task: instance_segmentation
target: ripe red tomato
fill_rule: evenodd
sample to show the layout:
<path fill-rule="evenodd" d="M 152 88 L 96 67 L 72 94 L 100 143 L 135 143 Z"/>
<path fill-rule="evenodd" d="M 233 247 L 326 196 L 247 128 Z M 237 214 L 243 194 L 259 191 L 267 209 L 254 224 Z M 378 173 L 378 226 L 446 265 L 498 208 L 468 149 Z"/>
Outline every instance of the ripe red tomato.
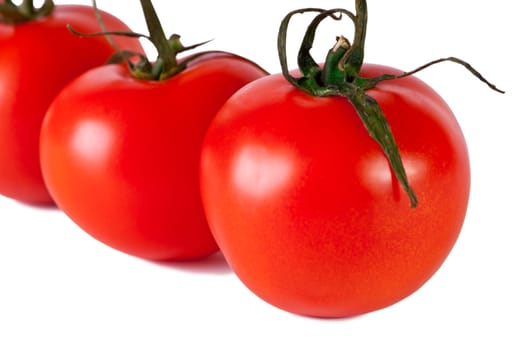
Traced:
<path fill-rule="evenodd" d="M 90 6 L 66 5 L 56 5 L 51 15 L 15 25 L 0 24 L 0 194 L 21 201 L 34 204 L 51 204 L 52 200 L 44 184 L 40 170 L 38 144 L 40 129 L 46 110 L 54 97 L 66 83 L 86 70 L 105 63 L 115 51 L 113 47 L 104 37 L 90 38 L 81 38 L 71 33 L 66 26 L 70 23 L 77 31 L 89 33 L 102 31 Z M 128 27 L 118 19 L 107 13 L 101 11 L 102 18 L 109 30 L 129 31 Z M 142 52 L 138 39 L 114 37 L 115 41 L 120 47 Z"/>
<path fill-rule="evenodd" d="M 208 53 L 192 63 L 187 69 L 166 80 L 156 81 L 134 79 L 125 67 L 120 65 L 97 68 L 86 73 L 67 86 L 53 102 L 44 120 L 41 137 L 41 159 L 44 179 L 58 206 L 76 223 L 95 238 L 114 248 L 138 257 L 155 260 L 177 260 L 198 258 L 211 254 L 218 249 L 205 220 L 200 197 L 198 175 L 201 144 L 208 125 L 221 105 L 237 90 L 249 82 L 267 74 L 252 62 L 227 53 Z"/>
<path fill-rule="evenodd" d="M 463 135 L 451 110 L 438 94 L 414 76 L 383 82 L 368 92 L 381 106 L 397 141 L 409 180 L 419 199 L 419 205 L 412 209 L 406 194 L 395 177 L 382 150 L 369 135 L 351 104 L 343 97 L 313 97 L 292 86 L 279 73 L 247 85 L 227 101 L 211 124 L 204 141 L 201 163 L 201 184 L 204 207 L 213 235 L 235 273 L 255 294 L 275 306 L 294 313 L 322 317 L 340 317 L 361 314 L 389 306 L 414 292 L 434 274 L 452 249 L 463 223 L 469 195 L 470 178 L 468 153 Z M 366 77 L 401 73 L 392 68 L 365 64 L 360 75 Z"/>

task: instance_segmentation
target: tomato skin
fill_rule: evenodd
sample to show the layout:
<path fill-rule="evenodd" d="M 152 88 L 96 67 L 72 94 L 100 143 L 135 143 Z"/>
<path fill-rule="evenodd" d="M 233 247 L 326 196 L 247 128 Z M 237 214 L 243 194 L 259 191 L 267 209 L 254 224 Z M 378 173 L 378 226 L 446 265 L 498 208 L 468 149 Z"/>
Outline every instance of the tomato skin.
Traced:
<path fill-rule="evenodd" d="M 81 38 L 74 35 L 65 26 L 70 23 L 77 31 L 87 33 L 100 32 L 100 27 L 90 6 L 74 5 L 57 5 L 50 16 L 17 25 L 0 24 L 0 194 L 26 203 L 47 205 L 52 204 L 52 200 L 44 184 L 40 170 L 38 145 L 41 124 L 47 109 L 52 100 L 64 85 L 84 71 L 103 64 L 108 60 L 115 50 L 104 37 L 90 38 Z M 115 17 L 101 10 L 104 21 L 109 30 L 130 30 L 125 24 Z M 137 39 L 113 37 L 119 47 L 142 52 L 142 47 Z"/>
<path fill-rule="evenodd" d="M 289 312 L 316 317 L 344 317 L 366 313 L 389 306 L 416 291 L 437 271 L 451 250 L 461 230 L 469 198 L 470 176 L 468 152 L 463 135 L 451 110 L 438 94 L 415 77 L 383 82 L 369 92 L 379 103 L 392 127 L 411 184 L 417 193 L 419 205 L 413 210 L 404 191 L 400 186 L 379 146 L 371 139 L 352 106 L 343 97 L 319 98 L 310 96 L 293 87 L 280 75 L 274 75 L 247 85 L 226 102 L 211 124 L 203 144 L 200 181 L 205 211 L 211 230 L 228 262 L 244 284 L 263 300 Z M 392 68 L 366 64 L 361 73 L 365 77 L 400 72 Z"/>
<path fill-rule="evenodd" d="M 267 74 L 252 63 L 227 53 L 221 54 L 207 54 L 178 75 L 163 81 L 149 81 L 132 78 L 126 68 L 119 66 L 108 66 L 94 69 L 81 76 L 65 88 L 52 104 L 44 120 L 41 138 L 41 161 L 45 181 L 58 206 L 75 222 L 93 237 L 114 248 L 137 257 L 154 260 L 176 260 L 197 259 L 211 254 L 219 250 L 205 220 L 200 197 L 198 174 L 201 144 L 208 125 L 219 108 L 235 91 L 247 83 Z"/>

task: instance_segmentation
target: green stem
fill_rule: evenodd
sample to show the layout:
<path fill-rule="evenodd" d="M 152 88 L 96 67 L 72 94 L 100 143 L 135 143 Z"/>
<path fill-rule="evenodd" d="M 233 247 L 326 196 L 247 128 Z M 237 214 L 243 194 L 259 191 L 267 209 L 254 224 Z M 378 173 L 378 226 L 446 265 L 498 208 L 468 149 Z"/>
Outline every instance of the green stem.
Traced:
<path fill-rule="evenodd" d="M 92 0 L 92 7 L 94 11 L 95 16 L 103 32 L 106 32 L 105 37 L 109 44 L 113 47 L 116 52 L 120 50 L 120 49 L 113 39 L 108 33 L 108 30 L 105 24 L 100 11 L 97 5 L 97 4 L 96 0 Z M 69 26 L 71 32 L 71 26 Z"/>
<path fill-rule="evenodd" d="M 161 62 L 163 72 L 168 74 L 178 68 L 175 54 L 170 45 L 164 32 L 158 16 L 150 0 L 140 0 L 144 14 L 148 29 L 150 34 L 150 38 L 158 51 L 159 59 Z"/>
<path fill-rule="evenodd" d="M 348 40 L 344 37 L 338 37 L 337 42 L 333 48 L 328 52 L 322 73 L 321 79 L 324 86 L 333 87 L 337 88 L 341 85 L 345 83 L 348 79 L 346 72 L 341 67 L 342 60 L 346 58 L 351 48 L 351 45 Z"/>
<path fill-rule="evenodd" d="M 368 16 L 366 0 L 355 0 L 356 14 L 354 40 L 348 54 L 343 60 L 348 76 L 353 77 L 358 77 L 361 68 L 363 64 L 366 32 Z"/>
<path fill-rule="evenodd" d="M 19 8 L 20 8 L 21 12 L 29 18 L 33 16 L 35 11 L 33 0 L 24 0 L 21 4 Z"/>

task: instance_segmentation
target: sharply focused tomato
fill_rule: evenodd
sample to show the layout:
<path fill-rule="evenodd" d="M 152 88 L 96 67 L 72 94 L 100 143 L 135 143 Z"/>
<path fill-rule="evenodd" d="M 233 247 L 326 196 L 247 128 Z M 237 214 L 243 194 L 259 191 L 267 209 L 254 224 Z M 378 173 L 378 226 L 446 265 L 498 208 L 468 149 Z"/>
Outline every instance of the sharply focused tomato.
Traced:
<path fill-rule="evenodd" d="M 468 201 L 470 182 L 469 159 L 463 135 L 451 110 L 439 95 L 417 78 L 411 77 L 382 82 L 368 92 L 381 106 L 397 141 L 408 178 L 419 199 L 419 205 L 413 209 L 378 144 L 370 137 L 352 105 L 343 97 L 313 97 L 292 86 L 282 75 L 272 75 L 247 85 L 226 102 L 212 123 L 204 141 L 201 163 L 201 182 L 204 207 L 212 232 L 230 265 L 243 282 L 259 297 L 278 307 L 294 313 L 323 317 L 336 317 L 360 314 L 386 307 L 413 293 L 435 273 L 452 249 L 463 223 Z M 360 76 L 369 77 L 402 73 L 388 67 L 364 64 Z"/>
<path fill-rule="evenodd" d="M 21 201 L 34 204 L 51 204 L 52 200 L 44 184 L 40 170 L 38 144 L 40 129 L 44 115 L 51 101 L 63 86 L 75 77 L 88 69 L 104 64 L 111 56 L 115 50 L 105 37 L 81 38 L 71 33 L 67 28 L 68 23 L 77 31 L 85 33 L 101 32 L 101 28 L 91 6 L 67 5 L 56 5 L 50 15 L 20 23 L 12 24 L 0 23 L 0 194 Z M 129 30 L 127 26 L 112 15 L 101 11 L 102 17 L 108 29 L 122 31 Z M 114 37 L 115 43 L 122 48 L 138 51 L 142 51 L 139 40 L 123 37 Z"/>
<path fill-rule="evenodd" d="M 58 206 L 76 223 L 95 238 L 116 249 L 138 257 L 156 260 L 175 260 L 199 258 L 215 252 L 218 248 L 209 230 L 203 211 L 200 197 L 198 175 L 201 144 L 208 126 L 217 111 L 231 95 L 245 84 L 266 74 L 261 68 L 249 61 L 228 53 L 207 53 L 191 63 L 185 70 L 168 79 L 159 81 L 142 80 L 132 77 L 126 67 L 119 65 L 100 67 L 86 73 L 67 86 L 53 102 L 44 120 L 41 138 L 41 159 L 44 179 Z"/>

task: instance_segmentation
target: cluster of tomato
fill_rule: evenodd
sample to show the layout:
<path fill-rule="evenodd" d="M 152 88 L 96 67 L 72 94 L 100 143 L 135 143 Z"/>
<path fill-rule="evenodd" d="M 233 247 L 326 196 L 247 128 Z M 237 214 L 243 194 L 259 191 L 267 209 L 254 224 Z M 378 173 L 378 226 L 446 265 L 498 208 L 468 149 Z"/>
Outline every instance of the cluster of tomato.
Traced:
<path fill-rule="evenodd" d="M 256 64 L 229 52 L 205 52 L 177 60 L 165 77 L 155 72 L 167 68 L 167 61 L 151 65 L 143 60 L 141 42 L 134 36 L 86 37 L 72 34 L 67 25 L 82 33 L 97 33 L 102 28 L 91 6 L 53 5 L 48 0 L 41 9 L 32 9 L 30 17 L 0 23 L 0 194 L 33 205 L 56 205 L 86 232 L 107 245 L 140 258 L 156 260 L 200 259 L 220 250 L 241 280 L 257 295 L 276 306 L 294 313 L 323 317 L 351 316 L 389 306 L 415 291 L 435 273 L 453 247 L 462 226 L 469 196 L 469 161 L 464 138 L 452 112 L 439 95 L 421 81 L 411 76 L 382 82 L 367 92 L 381 108 L 395 137 L 408 180 L 420 202 L 413 209 L 386 156 L 346 97 L 314 97 L 290 83 L 282 74 L 270 75 Z M 389 67 L 363 64 L 360 75 L 365 78 L 402 73 Z M 107 31 L 130 31 L 125 24 L 111 14 L 99 11 Z M 117 48 L 140 57 L 113 64 L 104 64 Z M 147 78 L 134 75 L 134 69 L 147 65 Z M 178 38 L 172 38 L 164 48 L 178 46 Z M 3 11 L 14 6 L 9 0 L 0 5 Z"/>

